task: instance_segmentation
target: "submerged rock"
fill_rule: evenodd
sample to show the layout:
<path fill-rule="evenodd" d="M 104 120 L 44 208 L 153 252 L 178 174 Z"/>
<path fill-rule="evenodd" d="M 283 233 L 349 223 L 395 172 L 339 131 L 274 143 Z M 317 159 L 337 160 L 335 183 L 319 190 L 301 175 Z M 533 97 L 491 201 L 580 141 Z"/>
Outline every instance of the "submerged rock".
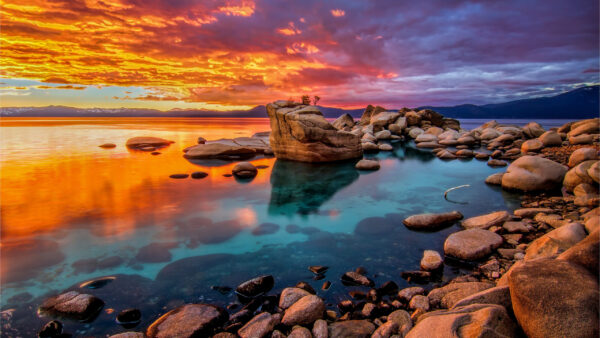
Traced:
<path fill-rule="evenodd" d="M 208 176 L 208 173 L 200 171 L 196 171 L 198 172 L 194 172 L 189 176 L 194 179 L 200 179 L 204 178 Z"/>
<path fill-rule="evenodd" d="M 278 159 L 286 159 L 307 162 L 326 162 L 357 158 L 362 156 L 362 149 L 359 137 L 351 133 L 338 130 L 327 121 L 316 106 L 308 106 L 281 101 L 277 101 L 267 105 L 267 112 L 269 116 L 271 125 L 270 145 Z"/>
<path fill-rule="evenodd" d="M 141 311 L 138 309 L 127 309 L 123 310 L 117 315 L 116 320 L 117 323 L 123 325 L 128 326 L 130 325 L 139 323 L 141 320 Z"/>
<path fill-rule="evenodd" d="M 239 178 L 252 178 L 256 176 L 258 171 L 256 167 L 251 163 L 247 162 L 239 162 L 233 167 L 232 172 L 233 175 Z"/>
<path fill-rule="evenodd" d="M 126 145 L 129 148 L 140 149 L 142 148 L 153 147 L 153 148 L 166 146 L 175 142 L 164 139 L 156 137 L 134 137 L 127 140 Z"/>
<path fill-rule="evenodd" d="M 104 302 L 95 296 L 88 294 L 84 294 L 74 291 L 70 291 L 65 293 L 52 297 L 44 301 L 39 308 L 40 312 L 56 316 L 74 319 L 82 321 L 87 321 L 93 319 L 100 311 L 104 305 Z"/>
<path fill-rule="evenodd" d="M 207 304 L 187 304 L 170 311 L 159 318 L 148 327 L 146 334 L 149 337 L 165 338 L 172 337 L 201 337 L 210 336 L 228 320 L 228 313 L 223 309 L 219 307 Z"/>
<path fill-rule="evenodd" d="M 436 229 L 443 226 L 450 225 L 455 222 L 463 218 L 463 216 L 460 212 L 456 211 L 451 211 L 453 212 L 433 214 L 431 213 L 413 215 L 403 220 L 403 224 L 409 229 L 424 230 Z"/>

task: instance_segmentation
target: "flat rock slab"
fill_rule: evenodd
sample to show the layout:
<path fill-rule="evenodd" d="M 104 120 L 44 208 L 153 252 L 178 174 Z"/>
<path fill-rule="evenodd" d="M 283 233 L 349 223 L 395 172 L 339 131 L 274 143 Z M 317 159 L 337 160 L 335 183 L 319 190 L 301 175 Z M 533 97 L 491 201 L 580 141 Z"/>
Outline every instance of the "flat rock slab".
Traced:
<path fill-rule="evenodd" d="M 503 243 L 503 238 L 499 235 L 490 231 L 477 228 L 470 229 L 461 231 L 451 234 L 446 240 L 444 244 L 444 250 L 445 254 L 454 257 L 465 260 L 475 260 L 483 258 L 491 254 L 493 250 L 499 247 Z"/>
<path fill-rule="evenodd" d="M 460 212 L 456 211 L 445 213 L 440 213 L 436 214 L 430 213 L 413 215 L 403 220 L 403 224 L 409 229 L 424 230 L 430 230 L 437 229 L 444 226 L 450 225 L 455 222 L 463 218 L 463 216 Z"/>
<path fill-rule="evenodd" d="M 480 282 L 463 282 L 461 283 L 452 283 L 442 287 L 431 290 L 431 291 L 428 295 L 430 302 L 433 307 L 439 306 L 445 308 L 451 308 L 459 301 L 474 294 L 494 287 L 494 285 L 490 283 Z"/>
<path fill-rule="evenodd" d="M 129 148 L 136 148 L 138 149 L 148 147 L 163 147 L 175 142 L 164 139 L 156 137 L 134 137 L 127 140 L 126 145 Z"/>
<path fill-rule="evenodd" d="M 223 139 L 215 141 L 211 141 L 186 148 L 184 157 L 190 159 L 216 159 L 231 160 L 248 159 L 264 152 L 269 146 L 263 142 L 261 138 L 255 138 L 251 141 L 245 141 L 251 138 L 240 138 L 238 139 Z"/>
<path fill-rule="evenodd" d="M 599 333 L 598 317 L 599 294 L 597 276 L 593 275 L 582 267 L 563 260 L 545 259 L 538 259 L 525 262 L 513 268 L 508 276 L 508 283 L 515 316 L 528 337 L 597 337 Z"/>
<path fill-rule="evenodd" d="M 469 218 L 462 221 L 461 223 L 463 227 L 468 229 L 473 228 L 487 229 L 493 226 L 498 226 L 502 224 L 512 216 L 506 211 L 497 211 L 488 214 Z"/>

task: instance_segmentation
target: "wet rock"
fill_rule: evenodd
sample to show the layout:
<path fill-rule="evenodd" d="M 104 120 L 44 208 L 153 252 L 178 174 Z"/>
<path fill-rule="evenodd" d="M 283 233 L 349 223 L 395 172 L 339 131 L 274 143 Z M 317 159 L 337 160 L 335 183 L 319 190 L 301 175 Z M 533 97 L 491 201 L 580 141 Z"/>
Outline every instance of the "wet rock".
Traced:
<path fill-rule="evenodd" d="M 503 167 L 507 165 L 508 164 L 504 161 L 496 159 L 490 159 L 487 163 L 488 166 L 493 167 Z"/>
<path fill-rule="evenodd" d="M 374 314 L 377 309 L 376 305 L 372 303 L 366 303 L 361 310 L 360 313 L 361 314 L 363 318 L 370 318 L 374 317 Z"/>
<path fill-rule="evenodd" d="M 404 302 L 407 303 L 411 300 L 413 296 L 418 295 L 422 295 L 426 292 L 425 291 L 422 287 L 410 287 L 402 289 L 398 293 L 398 298 Z"/>
<path fill-rule="evenodd" d="M 363 159 L 358 162 L 355 167 L 359 170 L 376 170 L 380 169 L 380 165 L 378 161 L 370 160 Z"/>
<path fill-rule="evenodd" d="M 280 106 L 280 100 L 267 105 L 267 112 L 269 116 L 271 125 L 270 144 L 277 158 L 308 162 L 326 162 L 357 158 L 362 156 L 362 149 L 359 137 L 351 133 L 338 130 L 327 121 L 316 106 L 294 105 L 286 104 Z"/>
<path fill-rule="evenodd" d="M 361 274 L 354 271 L 349 271 L 351 272 L 346 272 L 341 278 L 342 283 L 350 285 L 360 285 L 367 286 L 371 287 L 374 286 L 374 282 L 365 276 Z"/>
<path fill-rule="evenodd" d="M 103 277 L 88 281 L 85 282 L 80 285 L 81 288 L 96 289 L 102 288 L 103 287 L 114 281 L 116 278 L 112 276 L 106 276 L 108 277 Z"/>
<path fill-rule="evenodd" d="M 428 271 L 434 271 L 439 269 L 443 264 L 443 260 L 441 256 L 437 251 L 431 250 L 426 250 L 423 252 L 423 256 L 421 260 L 420 265 L 421 269 Z"/>
<path fill-rule="evenodd" d="M 63 330 L 63 326 L 62 323 L 56 320 L 54 320 L 45 324 L 38 334 L 38 337 L 43 338 L 51 338 L 58 337 L 62 334 Z"/>
<path fill-rule="evenodd" d="M 502 175 L 503 177 L 504 173 L 496 173 L 491 175 L 486 178 L 485 183 L 492 185 L 501 185 L 502 181 Z"/>
<path fill-rule="evenodd" d="M 288 308 L 297 301 L 305 296 L 312 294 L 303 289 L 293 287 L 291 288 L 285 288 L 281 293 L 279 303 L 279 307 L 284 310 Z"/>
<path fill-rule="evenodd" d="M 586 237 L 584 226 L 579 223 L 569 223 L 551 231 L 529 244 L 526 251 L 525 260 L 529 260 L 542 257 L 553 257 L 558 255 L 579 242 Z"/>
<path fill-rule="evenodd" d="M 404 310 L 396 310 L 389 314 L 387 318 L 388 322 L 394 323 L 398 325 L 398 330 L 404 337 L 412 327 L 412 322 L 410 314 Z"/>
<path fill-rule="evenodd" d="M 431 290 L 428 295 L 430 303 L 433 307 L 438 307 L 449 308 L 453 307 L 456 303 L 465 298 L 491 288 L 494 287 L 494 284 L 482 282 L 462 282 L 458 283 L 451 283 L 445 286 Z"/>
<path fill-rule="evenodd" d="M 208 176 L 208 173 L 200 171 L 196 171 L 198 172 L 194 172 L 191 174 L 191 178 L 196 179 L 200 179 L 204 178 Z"/>
<path fill-rule="evenodd" d="M 446 240 L 444 244 L 444 251 L 446 255 L 466 260 L 474 260 L 486 257 L 495 249 L 501 245 L 503 241 L 502 237 L 490 231 L 477 228 L 465 230 L 451 234 Z"/>
<path fill-rule="evenodd" d="M 496 287 L 492 287 L 476 293 L 466 297 L 460 300 L 453 305 L 453 308 L 456 308 L 473 304 L 493 304 L 500 305 L 506 308 L 511 308 L 512 304 L 511 304 L 509 288 L 508 286 L 498 286 Z"/>
<path fill-rule="evenodd" d="M 216 291 L 223 295 L 227 295 L 227 294 L 231 293 L 232 290 L 233 289 L 227 286 L 211 286 L 211 289 Z"/>
<path fill-rule="evenodd" d="M 146 334 L 149 337 L 199 337 L 211 335 L 215 330 L 223 325 L 228 319 L 228 315 L 226 311 L 219 307 L 207 304 L 186 304 L 168 312 L 159 318 L 148 327 Z"/>
<path fill-rule="evenodd" d="M 450 159 L 455 159 L 458 157 L 455 155 L 447 150 L 443 150 L 439 152 L 438 152 L 436 156 L 441 159 L 452 160 Z"/>
<path fill-rule="evenodd" d="M 139 149 L 149 147 L 161 147 L 169 145 L 175 142 L 156 137 L 135 137 L 127 140 L 126 145 L 128 148 L 132 148 Z"/>
<path fill-rule="evenodd" d="M 101 299 L 89 294 L 84 294 L 74 291 L 70 291 L 65 293 L 52 297 L 44 301 L 39 308 L 40 312 L 55 316 L 73 319 L 83 321 L 87 321 L 93 319 L 100 311 L 104 305 L 104 303 Z"/>
<path fill-rule="evenodd" d="M 239 285 L 236 289 L 236 293 L 244 297 L 249 298 L 254 298 L 264 294 L 271 290 L 274 286 L 274 280 L 273 276 L 269 275 L 262 275 L 247 281 Z"/>
<path fill-rule="evenodd" d="M 185 179 L 189 177 L 189 174 L 173 174 L 169 176 L 170 178 L 175 179 Z"/>
<path fill-rule="evenodd" d="M 455 222 L 463 218 L 463 216 L 460 212 L 456 211 L 446 213 L 432 214 L 431 213 L 423 214 L 413 215 L 403 220 L 403 224 L 409 229 L 424 230 L 436 229 L 443 226 L 450 225 Z"/>
<path fill-rule="evenodd" d="M 256 167 L 251 163 L 247 162 L 239 162 L 233 167 L 232 172 L 233 175 L 239 178 L 252 178 L 256 176 L 258 171 Z"/>
<path fill-rule="evenodd" d="M 153 151 L 152 153 L 151 151 L 151 155 L 157 156 L 155 155 L 160 155 L 161 153 L 157 151 Z"/>
<path fill-rule="evenodd" d="M 563 260 L 540 259 L 525 262 L 514 268 L 508 276 L 508 281 L 513 309 L 516 318 L 528 337 L 593 337 L 598 336 L 599 296 L 597 276 L 593 275 L 582 267 Z"/>
<path fill-rule="evenodd" d="M 502 179 L 502 186 L 504 189 L 525 191 L 526 192 L 534 191 L 553 190 L 559 188 L 568 168 L 560 164 L 544 158 L 533 156 L 523 156 L 516 160 L 508 167 L 506 172 Z"/>
<path fill-rule="evenodd" d="M 237 338 L 238 336 L 232 333 L 228 332 L 221 332 L 212 336 L 212 338 Z M 142 337 L 139 338 L 143 338 L 143 335 Z"/>
<path fill-rule="evenodd" d="M 378 145 L 372 142 L 363 142 L 362 141 L 361 146 L 364 152 L 377 152 L 380 150 Z"/>
<path fill-rule="evenodd" d="M 424 148 L 431 149 L 438 148 L 441 146 L 436 142 L 422 142 L 417 144 L 417 148 Z"/>
<path fill-rule="evenodd" d="M 279 324 L 281 318 L 280 314 L 271 315 L 271 314 L 266 312 L 262 312 L 254 317 L 247 323 L 241 328 L 237 332 L 240 337 L 245 338 L 260 338 L 268 336 L 268 334 L 272 332 L 275 326 Z"/>
<path fill-rule="evenodd" d="M 131 308 L 133 309 L 127 309 L 123 310 L 118 314 L 116 318 L 116 322 L 121 325 L 128 326 L 138 324 L 141 320 L 141 311 L 138 309 Z"/>
<path fill-rule="evenodd" d="M 462 221 L 461 224 L 463 227 L 468 229 L 472 228 L 487 229 L 494 226 L 498 226 L 503 224 L 507 220 L 511 218 L 510 214 L 506 211 L 497 211 L 488 214 L 469 218 Z"/>
<path fill-rule="evenodd" d="M 110 143 L 107 143 L 99 145 L 99 147 L 107 149 L 114 148 L 116 147 L 116 144 Z"/>
<path fill-rule="evenodd" d="M 335 322 L 329 325 L 328 329 L 329 337 L 332 338 L 369 338 L 375 330 L 375 326 L 367 320 L 348 320 L 346 321 L 341 321 Z"/>
<path fill-rule="evenodd" d="M 321 319 L 325 310 L 325 305 L 322 299 L 314 295 L 308 295 L 298 300 L 286 310 L 281 321 L 283 325 L 291 326 L 296 325 L 309 325 L 318 319 Z"/>
<path fill-rule="evenodd" d="M 435 338 L 458 337 L 515 337 L 518 329 L 504 307 L 498 305 L 486 304 L 475 304 L 450 310 L 440 310 L 427 313 L 420 316 L 419 320 L 416 326 L 408 333 L 407 338 L 411 338 L 430 337 Z"/>

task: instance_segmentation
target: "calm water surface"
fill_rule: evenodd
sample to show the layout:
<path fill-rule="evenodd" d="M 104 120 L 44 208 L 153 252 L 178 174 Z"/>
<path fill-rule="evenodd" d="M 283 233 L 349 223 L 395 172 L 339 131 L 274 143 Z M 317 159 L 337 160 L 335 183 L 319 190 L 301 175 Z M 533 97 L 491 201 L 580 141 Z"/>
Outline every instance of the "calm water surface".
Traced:
<path fill-rule="evenodd" d="M 234 287 L 245 280 L 261 274 L 273 274 L 276 279 L 275 292 L 302 280 L 309 282 L 334 307 L 335 302 L 347 298 L 347 289 L 338 281 L 341 273 L 363 265 L 377 284 L 394 279 L 401 287 L 409 285 L 400 278 L 400 271 L 417 269 L 424 249 L 442 250 L 444 238 L 459 227 L 455 226 L 436 232 L 417 232 L 406 229 L 400 221 L 414 213 L 460 210 L 466 217 L 500 209 L 514 209 L 518 204 L 517 197 L 485 184 L 484 179 L 491 174 L 505 169 L 491 168 L 479 160 L 444 162 L 410 144 L 393 143 L 394 151 L 372 155 L 381 161 L 381 170 L 366 175 L 353 169 L 355 161 L 323 165 L 279 161 L 273 158 L 255 158 L 251 163 L 268 166 L 249 182 L 222 176 L 230 173 L 234 163 L 190 162 L 182 157 L 184 148 L 194 144 L 198 136 L 210 139 L 250 136 L 256 132 L 269 130 L 268 119 L 102 118 L 4 118 L 0 120 L 1 292 L 3 336 L 32 336 L 48 319 L 36 315 L 36 308 L 46 296 L 70 289 L 96 294 L 106 302 L 103 312 L 91 323 L 64 321 L 65 331 L 77 336 L 101 336 L 126 331 L 114 322 L 115 315 L 122 309 L 136 307 L 142 310 L 142 323 L 134 330 L 141 330 L 163 313 L 186 302 L 209 302 L 224 305 L 236 302 L 235 294 L 219 294 L 210 287 L 214 285 Z M 156 136 L 176 141 L 157 156 L 144 152 L 128 150 L 124 145 L 127 139 L 135 136 Z M 100 289 L 80 289 L 80 283 L 102 276 L 116 276 L 116 280 Z M 331 266 L 324 280 L 314 281 L 306 266 L 319 264 Z M 170 174 L 198 171 L 206 171 L 210 176 L 201 180 L 168 178 Z M 443 191 L 464 183 L 472 186 L 450 193 L 455 203 L 444 200 Z M 443 279 L 447 279 L 459 272 L 457 267 L 446 266 Z M 326 279 L 334 283 L 328 291 L 319 290 Z M 115 149 L 102 149 L 97 146 L 109 142 L 117 144 Z"/>

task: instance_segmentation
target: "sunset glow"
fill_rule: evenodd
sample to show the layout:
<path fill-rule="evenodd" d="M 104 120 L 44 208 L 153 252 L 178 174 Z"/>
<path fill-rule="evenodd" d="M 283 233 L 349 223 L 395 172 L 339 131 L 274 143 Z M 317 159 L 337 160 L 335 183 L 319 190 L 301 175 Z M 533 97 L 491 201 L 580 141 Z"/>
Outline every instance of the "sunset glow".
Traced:
<path fill-rule="evenodd" d="M 79 0 L 58 2 L 39 0 L 2 0 L 0 94 L 2 106 L 28 106 L 65 105 L 79 107 L 135 107 L 167 110 L 173 108 L 245 109 L 277 99 L 313 94 L 321 96 L 323 106 L 360 107 L 370 103 L 395 106 L 430 104 L 485 103 L 555 93 L 585 84 L 597 83 L 598 23 L 598 3 L 587 1 L 568 5 L 563 1 L 544 2 L 544 6 L 500 2 L 486 4 L 433 2 L 418 11 L 410 3 L 335 2 L 329 7 L 318 1 L 287 4 L 283 12 L 278 2 L 263 0 L 190 1 Z M 544 15 L 545 12 L 564 13 L 564 16 Z"/>

